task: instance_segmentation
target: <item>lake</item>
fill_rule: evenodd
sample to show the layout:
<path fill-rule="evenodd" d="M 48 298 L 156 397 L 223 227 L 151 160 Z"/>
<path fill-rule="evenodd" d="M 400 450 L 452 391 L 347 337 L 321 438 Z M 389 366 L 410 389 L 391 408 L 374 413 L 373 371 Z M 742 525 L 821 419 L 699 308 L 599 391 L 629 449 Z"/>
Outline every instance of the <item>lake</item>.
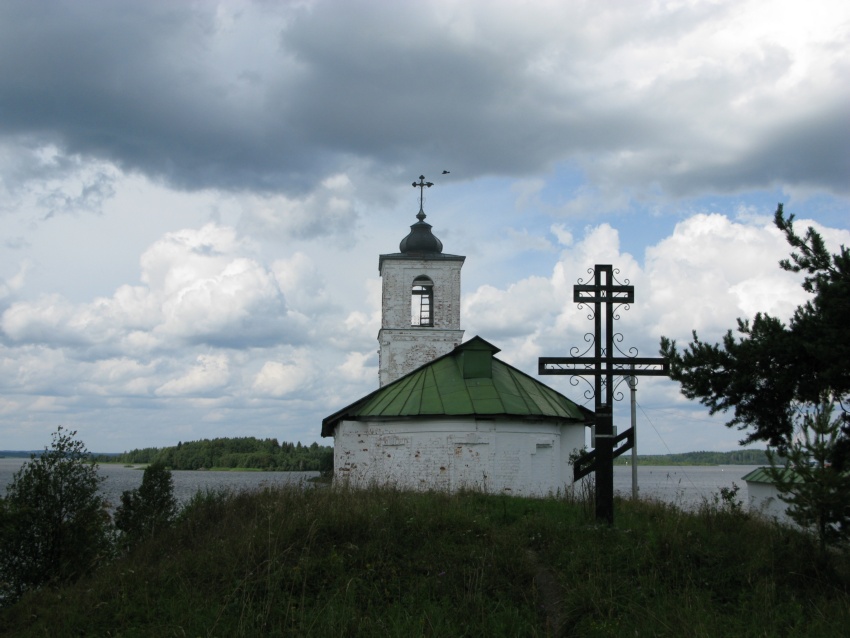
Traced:
<path fill-rule="evenodd" d="M 706 500 L 711 502 L 721 488 L 732 488 L 734 482 L 740 489 L 736 498 L 746 505 L 748 501 L 747 484 L 740 478 L 760 466 L 750 465 L 723 465 L 721 466 L 638 466 L 638 477 L 639 497 L 661 501 L 674 504 L 684 509 L 694 508 Z M 624 497 L 630 498 L 632 493 L 632 470 L 630 466 L 614 466 L 614 491 Z"/>
<path fill-rule="evenodd" d="M 638 466 L 639 497 L 671 503 L 685 509 L 697 506 L 706 500 L 711 501 L 721 488 L 731 488 L 733 483 L 741 487 L 737 498 L 747 504 L 747 485 L 740 478 L 759 466 L 727 465 L 723 466 Z M 220 488 L 240 490 L 276 485 L 300 484 L 318 475 L 318 472 L 237 472 L 215 471 L 183 471 L 177 470 L 172 472 L 175 489 L 175 495 L 180 502 L 186 502 L 199 490 L 216 490 Z M 122 492 L 136 488 L 141 484 L 143 470 L 112 464 L 100 466 L 100 474 L 106 478 L 102 487 L 103 494 L 113 506 L 118 506 Z M 13 475 L 27 459 L 15 458 L 0 458 L 0 495 L 4 495 Z M 614 466 L 614 489 L 620 496 L 631 497 L 631 468 L 627 466 Z"/>
<path fill-rule="evenodd" d="M 275 485 L 299 484 L 319 475 L 319 472 L 239 472 L 217 471 L 184 471 L 176 470 L 172 472 L 175 497 L 182 503 L 186 502 L 199 490 L 233 489 L 237 491 Z M 143 472 L 141 467 L 134 468 L 116 464 L 100 464 L 98 473 L 105 478 L 101 490 L 108 502 L 114 507 L 120 504 L 120 496 L 124 491 L 138 488 L 142 480 Z M 11 482 L 13 474 L 29 459 L 13 458 L 0 458 L 0 495 L 5 495 L 7 485 Z"/>

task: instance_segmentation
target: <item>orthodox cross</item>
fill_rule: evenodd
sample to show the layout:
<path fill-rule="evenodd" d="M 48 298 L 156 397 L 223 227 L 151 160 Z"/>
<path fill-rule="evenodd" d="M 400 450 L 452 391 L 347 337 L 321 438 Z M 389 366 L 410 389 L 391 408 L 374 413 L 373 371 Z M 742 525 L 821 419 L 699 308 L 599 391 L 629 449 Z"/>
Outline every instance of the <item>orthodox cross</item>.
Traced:
<path fill-rule="evenodd" d="M 622 335 L 613 333 L 613 322 L 617 318 L 616 309 L 623 305 L 627 310 L 634 299 L 634 286 L 617 283 L 612 265 L 595 265 L 592 282 L 575 284 L 573 301 L 581 308 L 583 304 L 593 305 L 592 318 L 595 324 L 595 334 L 586 336 L 594 348 L 594 356 L 586 356 L 590 347 L 580 356 L 539 358 L 539 375 L 594 376 L 595 413 L 592 445 L 594 449 L 578 458 L 574 466 L 574 481 L 592 472 L 596 475 L 595 498 L 597 520 L 613 523 L 613 460 L 634 445 L 634 436 L 631 428 L 617 435 L 613 425 L 612 402 L 615 397 L 614 376 L 630 377 L 630 383 L 634 383 L 637 376 L 669 376 L 669 364 L 667 359 L 627 356 L 614 344 L 622 340 Z M 571 348 L 571 354 L 577 355 L 579 348 Z M 615 346 L 622 356 L 615 357 Z M 637 352 L 632 347 L 629 352 Z"/>
<path fill-rule="evenodd" d="M 431 182 L 426 182 L 424 176 L 425 175 L 420 175 L 420 182 L 413 182 L 411 186 L 420 188 L 420 209 L 419 213 L 424 215 L 423 203 L 424 199 L 424 190 L 426 187 L 430 188 L 434 184 Z"/>

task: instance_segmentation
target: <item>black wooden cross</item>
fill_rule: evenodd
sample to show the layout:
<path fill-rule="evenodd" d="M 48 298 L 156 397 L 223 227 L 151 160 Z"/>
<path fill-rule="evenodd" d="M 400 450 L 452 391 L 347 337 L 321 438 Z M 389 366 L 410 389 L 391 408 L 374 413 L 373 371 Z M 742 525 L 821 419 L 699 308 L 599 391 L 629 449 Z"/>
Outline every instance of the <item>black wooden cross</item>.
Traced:
<path fill-rule="evenodd" d="M 627 306 L 634 302 L 634 287 L 616 282 L 612 265 L 595 265 L 592 285 L 580 283 L 574 286 L 574 301 L 579 304 L 593 304 L 593 315 L 595 330 L 593 337 L 594 356 L 586 356 L 590 348 L 580 356 L 539 358 L 539 375 L 594 376 L 595 413 L 593 450 L 579 457 L 574 466 L 574 480 L 578 480 L 592 471 L 596 476 L 596 520 L 613 523 L 613 459 L 632 448 L 634 441 L 632 428 L 616 435 L 613 426 L 612 406 L 615 376 L 669 376 L 669 364 L 666 359 L 631 356 L 615 356 L 615 338 L 618 342 L 622 336 L 613 332 L 616 307 L 623 305 Z M 571 348 L 571 353 L 576 354 L 579 348 Z M 603 330 L 603 304 L 604 308 L 604 335 Z"/>

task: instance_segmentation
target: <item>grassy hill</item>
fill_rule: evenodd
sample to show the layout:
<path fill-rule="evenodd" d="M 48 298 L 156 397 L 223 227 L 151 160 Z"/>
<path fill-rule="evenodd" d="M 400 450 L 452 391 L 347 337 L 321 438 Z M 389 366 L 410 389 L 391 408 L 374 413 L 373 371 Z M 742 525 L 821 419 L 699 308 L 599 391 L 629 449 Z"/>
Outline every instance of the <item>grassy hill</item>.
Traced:
<path fill-rule="evenodd" d="M 255 493 L 198 495 L 185 509 L 178 524 L 122 558 L 109 562 L 92 578 L 62 589 L 37 591 L 0 613 L 0 634 L 19 636 L 418 636 L 842 636 L 850 625 L 850 557 L 847 552 L 822 555 L 808 536 L 756 520 L 728 502 L 707 503 L 698 513 L 684 513 L 668 505 L 617 500 L 615 526 L 596 526 L 586 499 L 536 500 L 469 493 L 454 495 L 377 490 L 357 492 L 319 486 L 311 489 L 268 489 Z"/>

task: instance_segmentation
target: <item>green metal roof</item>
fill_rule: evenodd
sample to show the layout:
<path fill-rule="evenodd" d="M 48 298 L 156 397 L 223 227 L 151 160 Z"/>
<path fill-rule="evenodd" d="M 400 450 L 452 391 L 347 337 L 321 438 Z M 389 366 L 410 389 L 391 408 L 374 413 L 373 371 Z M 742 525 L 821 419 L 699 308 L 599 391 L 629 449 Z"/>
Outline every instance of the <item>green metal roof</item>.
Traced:
<path fill-rule="evenodd" d="M 750 472 L 741 478 L 743 480 L 749 482 L 758 483 L 773 484 L 774 482 L 766 467 L 760 467 Z M 784 477 L 793 479 L 795 483 L 799 483 L 803 480 L 798 476 L 796 476 L 794 472 L 785 468 L 781 468 Z"/>
<path fill-rule="evenodd" d="M 474 337 L 447 354 L 423 366 L 327 417 L 322 421 L 322 436 L 332 436 L 334 428 L 342 419 L 357 420 L 376 418 L 404 418 L 460 416 L 494 417 L 499 416 L 526 417 L 584 422 L 592 419 L 593 412 L 576 404 L 568 398 L 515 368 L 492 356 L 500 350 L 480 337 Z"/>

